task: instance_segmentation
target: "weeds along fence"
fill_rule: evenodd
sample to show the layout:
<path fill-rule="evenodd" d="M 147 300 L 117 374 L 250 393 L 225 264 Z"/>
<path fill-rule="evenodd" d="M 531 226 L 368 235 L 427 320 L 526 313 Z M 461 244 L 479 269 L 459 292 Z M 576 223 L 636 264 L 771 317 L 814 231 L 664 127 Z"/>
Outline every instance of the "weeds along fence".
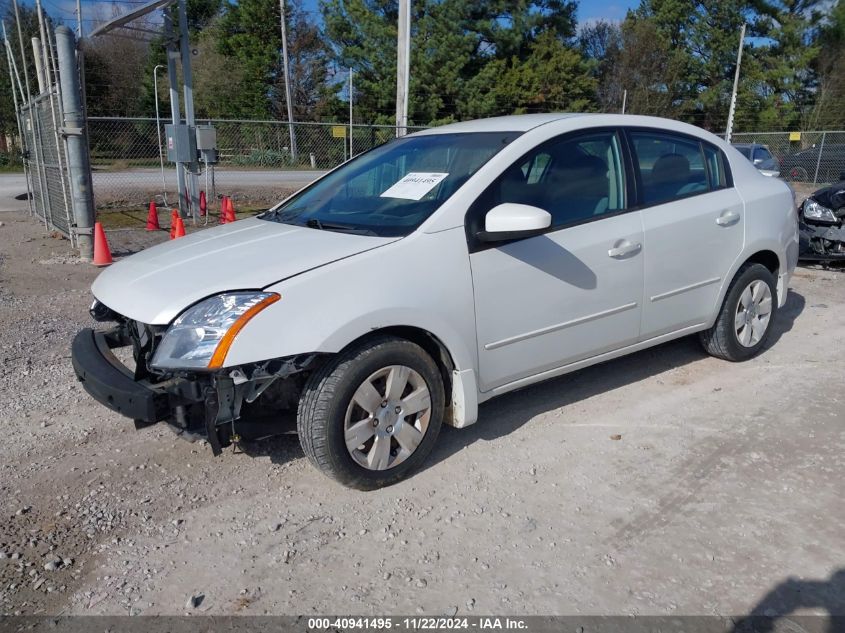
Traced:
<path fill-rule="evenodd" d="M 779 165 L 780 177 L 790 182 L 812 185 L 828 184 L 844 178 L 845 170 L 845 131 L 809 131 L 807 132 L 784 132 L 736 133 L 732 135 L 732 143 L 737 144 L 758 144 L 766 147 L 777 160 Z"/>
<path fill-rule="evenodd" d="M 222 120 L 197 120 L 197 125 L 213 125 L 217 133 L 218 163 L 199 175 L 200 187 L 210 195 L 235 195 L 242 200 L 260 205 L 274 202 L 292 190 L 302 186 L 324 171 L 339 165 L 351 156 L 357 155 L 395 137 L 394 126 L 353 125 L 350 132 L 350 124 L 301 122 L 292 125 L 297 149 L 295 155 L 291 150 L 289 123 L 281 121 Z M 98 209 L 141 208 L 154 198 L 160 203 L 176 204 L 177 187 L 174 164 L 167 161 L 163 119 L 158 126 L 153 118 L 91 117 L 87 120 L 95 199 Z M 408 128 L 412 132 L 423 128 Z"/>

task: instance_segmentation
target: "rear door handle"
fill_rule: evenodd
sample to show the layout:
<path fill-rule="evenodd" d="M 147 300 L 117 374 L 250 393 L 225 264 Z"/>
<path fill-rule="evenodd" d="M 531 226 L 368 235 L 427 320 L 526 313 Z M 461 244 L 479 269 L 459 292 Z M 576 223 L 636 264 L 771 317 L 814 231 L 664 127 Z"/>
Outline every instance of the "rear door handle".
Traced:
<path fill-rule="evenodd" d="M 725 211 L 715 220 L 718 225 L 727 227 L 736 224 L 740 218 L 740 214 L 732 211 Z"/>
<path fill-rule="evenodd" d="M 641 243 L 632 243 L 626 240 L 617 243 L 618 245 L 608 250 L 608 256 L 618 259 L 624 258 L 624 257 L 638 253 L 642 248 Z"/>

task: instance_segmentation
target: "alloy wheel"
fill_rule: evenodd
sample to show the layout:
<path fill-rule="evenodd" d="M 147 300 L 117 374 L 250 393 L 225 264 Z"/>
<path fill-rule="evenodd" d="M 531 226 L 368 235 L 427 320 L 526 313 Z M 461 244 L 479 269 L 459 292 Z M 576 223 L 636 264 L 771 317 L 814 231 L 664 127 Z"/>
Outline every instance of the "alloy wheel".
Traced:
<path fill-rule="evenodd" d="M 400 464 L 414 453 L 425 435 L 431 416 L 431 395 L 423 377 L 412 368 L 402 365 L 393 365 L 377 370 L 361 383 L 354 393 L 346 412 L 344 430 L 347 450 L 356 463 L 369 470 L 385 470 Z"/>
<path fill-rule="evenodd" d="M 738 342 L 745 347 L 754 347 L 766 333 L 771 318 L 772 306 L 772 293 L 767 283 L 759 279 L 751 282 L 743 291 L 738 302 L 735 318 L 735 329 Z"/>

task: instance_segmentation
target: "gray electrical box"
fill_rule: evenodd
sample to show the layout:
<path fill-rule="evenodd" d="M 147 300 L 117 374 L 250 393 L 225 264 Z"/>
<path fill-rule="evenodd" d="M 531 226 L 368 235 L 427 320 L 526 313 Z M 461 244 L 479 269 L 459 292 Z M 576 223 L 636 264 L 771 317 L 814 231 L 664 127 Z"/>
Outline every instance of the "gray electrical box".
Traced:
<path fill-rule="evenodd" d="M 166 124 L 165 129 L 167 153 L 168 160 L 180 163 L 194 163 L 197 159 L 196 135 L 193 128 L 185 124 Z"/>
<path fill-rule="evenodd" d="M 196 127 L 196 146 L 199 153 L 201 161 L 210 164 L 217 162 L 217 140 L 216 129 L 211 125 L 201 125 Z"/>

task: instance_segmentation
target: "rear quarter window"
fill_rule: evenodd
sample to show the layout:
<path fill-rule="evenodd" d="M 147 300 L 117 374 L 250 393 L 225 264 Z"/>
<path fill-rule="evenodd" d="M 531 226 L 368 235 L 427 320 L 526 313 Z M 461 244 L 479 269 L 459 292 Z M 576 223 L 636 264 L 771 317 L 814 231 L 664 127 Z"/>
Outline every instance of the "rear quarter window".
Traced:
<path fill-rule="evenodd" d="M 703 149 L 707 166 L 708 176 L 708 182 L 710 190 L 716 190 L 728 187 L 732 182 L 729 176 L 727 162 L 726 158 L 721 150 L 714 146 L 704 143 Z"/>

